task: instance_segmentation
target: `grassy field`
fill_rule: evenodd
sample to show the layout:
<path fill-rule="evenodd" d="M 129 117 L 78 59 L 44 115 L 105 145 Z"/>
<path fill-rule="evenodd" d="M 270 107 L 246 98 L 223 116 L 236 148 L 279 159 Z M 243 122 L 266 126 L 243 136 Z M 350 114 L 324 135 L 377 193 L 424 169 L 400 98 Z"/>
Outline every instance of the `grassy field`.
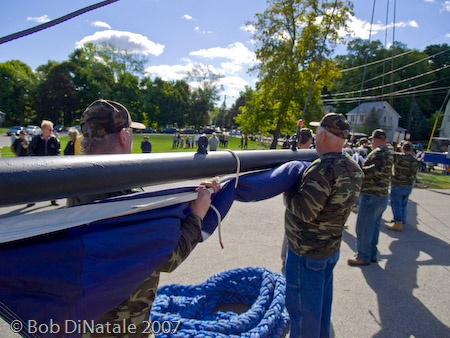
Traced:
<path fill-rule="evenodd" d="M 148 134 L 149 138 L 152 145 L 152 152 L 158 153 L 165 152 L 193 152 L 197 149 L 185 149 L 187 148 L 179 149 L 172 149 L 172 135 L 154 134 Z M 133 141 L 133 153 L 141 153 L 140 145 L 144 138 L 145 134 L 134 134 Z M 237 150 L 241 150 L 240 145 L 240 138 L 236 137 L 229 137 L 228 149 Z M 269 147 L 265 145 L 258 142 L 252 141 L 248 141 L 248 150 L 258 150 L 269 149 Z M 1 153 L 1 157 L 13 157 L 14 155 L 11 151 L 9 146 L 0 149 Z M 63 136 L 59 138 L 61 145 L 61 154 L 63 154 L 63 151 L 69 141 L 68 136 Z M 4 131 L 0 128 L 0 133 L 3 134 L 6 132 L 6 128 Z M 186 139 L 186 136 L 183 137 Z"/>
<path fill-rule="evenodd" d="M 416 188 L 432 189 L 450 189 L 450 175 L 443 175 L 441 170 L 435 170 L 428 173 L 422 173 L 422 172 L 418 174 Z"/>

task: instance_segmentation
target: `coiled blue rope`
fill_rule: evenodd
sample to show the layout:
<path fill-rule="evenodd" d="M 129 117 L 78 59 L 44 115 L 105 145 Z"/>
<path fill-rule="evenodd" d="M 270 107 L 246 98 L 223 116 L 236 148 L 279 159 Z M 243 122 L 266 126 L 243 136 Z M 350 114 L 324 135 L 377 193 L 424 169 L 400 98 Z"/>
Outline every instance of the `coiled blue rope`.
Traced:
<path fill-rule="evenodd" d="M 281 337 L 289 322 L 289 317 L 285 305 L 285 294 L 286 286 L 284 277 L 280 274 L 272 272 L 264 268 L 244 268 L 225 271 L 214 275 L 202 284 L 185 286 L 177 284 L 163 286 L 158 289 L 157 296 L 153 304 L 151 315 L 152 321 L 165 322 L 181 322 L 178 331 L 174 333 L 154 335 L 158 337 L 173 337 L 177 338 L 186 337 L 233 337 L 272 338 Z M 216 307 L 234 303 L 243 303 L 251 307 L 247 312 L 240 314 L 232 312 L 213 311 Z"/>

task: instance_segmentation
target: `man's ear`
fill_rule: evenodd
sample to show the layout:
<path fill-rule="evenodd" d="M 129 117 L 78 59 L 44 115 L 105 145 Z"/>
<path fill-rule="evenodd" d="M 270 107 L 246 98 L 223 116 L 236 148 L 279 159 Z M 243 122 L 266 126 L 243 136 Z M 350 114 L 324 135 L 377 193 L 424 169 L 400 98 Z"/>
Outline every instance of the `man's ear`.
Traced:
<path fill-rule="evenodd" d="M 122 147 L 124 147 L 126 144 L 126 135 L 127 131 L 126 128 L 122 128 L 119 133 L 119 142 Z"/>

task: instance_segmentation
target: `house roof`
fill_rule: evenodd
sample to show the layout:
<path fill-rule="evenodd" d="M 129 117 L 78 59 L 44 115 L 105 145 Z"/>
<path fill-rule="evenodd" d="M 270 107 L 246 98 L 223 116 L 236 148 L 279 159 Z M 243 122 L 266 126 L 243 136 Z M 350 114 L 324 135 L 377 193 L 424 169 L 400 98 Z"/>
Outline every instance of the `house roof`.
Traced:
<path fill-rule="evenodd" d="M 377 110 L 381 109 L 390 111 L 394 114 L 399 118 L 401 117 L 389 103 L 385 101 L 375 101 L 373 102 L 365 102 L 360 104 L 359 113 L 358 110 L 358 106 L 353 109 L 347 113 L 347 117 L 348 115 L 365 114 L 370 113 L 373 109 Z"/>

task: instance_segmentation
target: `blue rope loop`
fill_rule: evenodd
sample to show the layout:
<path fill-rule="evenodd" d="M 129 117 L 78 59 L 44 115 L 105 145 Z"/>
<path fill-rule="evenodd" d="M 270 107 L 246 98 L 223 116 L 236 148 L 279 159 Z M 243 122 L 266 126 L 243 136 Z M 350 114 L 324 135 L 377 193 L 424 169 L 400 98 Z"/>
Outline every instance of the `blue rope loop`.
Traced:
<path fill-rule="evenodd" d="M 152 320 L 162 322 L 166 321 L 175 322 L 181 321 L 178 332 L 167 334 L 162 333 L 154 336 L 159 338 L 168 337 L 229 337 L 274 338 L 281 337 L 289 322 L 289 317 L 285 305 L 285 299 L 286 285 L 284 277 L 280 274 L 272 272 L 264 268 L 247 268 L 241 269 L 228 270 L 214 275 L 201 284 L 184 286 L 177 284 L 163 286 L 158 289 L 157 296 L 153 304 L 151 316 Z M 250 308 L 247 312 L 240 314 L 230 311 L 226 312 L 214 311 L 218 306 L 240 303 L 247 304 Z"/>

